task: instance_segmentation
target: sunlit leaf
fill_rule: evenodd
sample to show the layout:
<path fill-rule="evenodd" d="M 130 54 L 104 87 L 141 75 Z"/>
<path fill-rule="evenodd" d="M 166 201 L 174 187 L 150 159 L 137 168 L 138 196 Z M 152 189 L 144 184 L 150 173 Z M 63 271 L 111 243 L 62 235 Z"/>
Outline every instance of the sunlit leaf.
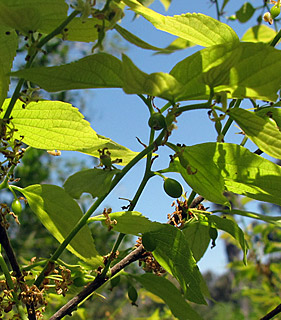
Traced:
<path fill-rule="evenodd" d="M 249 42 L 263 42 L 267 43 L 271 41 L 275 36 L 276 35 L 276 31 L 273 29 L 263 24 L 262 24 L 252 27 L 246 31 L 241 39 L 242 41 Z"/>
<path fill-rule="evenodd" d="M 88 169 L 77 172 L 69 177 L 65 182 L 63 186 L 66 192 L 72 197 L 76 199 L 79 199 L 82 193 L 90 193 L 93 197 L 93 198 L 101 196 L 105 194 L 109 189 L 111 181 L 117 170 L 106 170 L 94 168 L 92 169 Z"/>
<path fill-rule="evenodd" d="M 229 42 L 237 42 L 238 38 L 235 32 L 228 26 L 208 16 L 201 14 L 193 14 L 189 13 L 178 16 L 164 16 L 150 9 L 143 6 L 136 0 L 123 0 L 134 12 L 142 16 L 153 24 L 158 29 L 190 41 L 202 46 L 212 46 L 218 44 Z"/>
<path fill-rule="evenodd" d="M 57 186 L 44 184 L 45 185 L 32 185 L 22 189 L 17 187 L 13 187 L 23 194 L 26 198 L 31 209 L 37 216 L 40 221 L 61 244 L 77 223 L 83 216 L 83 214 L 78 204 L 61 188 Z M 96 250 L 92 236 L 88 226 L 84 226 L 71 241 L 67 248 L 70 251 L 78 257 L 88 263 L 96 267 L 102 264 L 102 258 Z"/>
<path fill-rule="evenodd" d="M 280 130 L 281 126 L 281 108 L 275 107 L 264 107 L 266 108 L 261 108 L 255 111 L 255 114 L 261 117 L 270 121 L 275 121 Z M 278 105 L 278 104 L 279 103 L 275 104 Z"/>
<path fill-rule="evenodd" d="M 122 79 L 122 65 L 121 61 L 111 55 L 104 53 L 99 53 L 82 58 L 75 62 L 74 62 L 60 66 L 50 67 L 39 67 L 21 70 L 11 74 L 14 76 L 20 77 L 33 82 L 40 86 L 42 88 L 50 92 L 75 89 L 98 88 L 122 88 L 123 84 Z"/>
<path fill-rule="evenodd" d="M 196 45 L 188 40 L 187 40 L 180 38 L 178 38 L 173 41 L 166 47 L 162 49 L 155 53 L 156 54 L 169 54 L 179 50 L 187 49 L 186 48 Z"/>
<path fill-rule="evenodd" d="M 153 274 L 147 274 L 149 273 L 138 276 L 133 276 L 135 280 L 136 280 L 147 290 L 158 296 L 168 305 L 172 312 L 174 316 L 181 320 L 202 320 L 201 316 L 194 310 L 190 306 L 183 297 L 179 290 L 168 280 L 166 278 L 157 276 Z"/>
<path fill-rule="evenodd" d="M 160 0 L 160 1 L 163 5 L 166 11 L 168 10 L 172 1 L 173 0 Z"/>
<path fill-rule="evenodd" d="M 271 156 L 276 158 L 281 159 L 281 133 L 276 125 L 260 117 L 254 113 L 240 108 L 234 108 L 229 110 L 230 117 L 234 119 L 244 132 L 248 138 L 252 140 L 261 150 Z"/>
<path fill-rule="evenodd" d="M 260 100 L 275 101 L 277 98 L 277 92 L 280 88 L 281 84 L 281 75 L 279 71 L 279 65 L 281 69 L 281 51 L 262 43 L 249 43 L 240 43 L 235 46 L 227 44 L 215 46 L 201 50 L 178 63 L 170 72 L 183 86 L 181 93 L 177 96 L 176 100 L 203 99 L 208 99 L 210 91 L 209 87 L 212 86 L 215 92 L 220 92 L 224 91 L 228 92 L 229 97 L 236 98 L 243 98 L 248 97 L 262 99 Z"/>

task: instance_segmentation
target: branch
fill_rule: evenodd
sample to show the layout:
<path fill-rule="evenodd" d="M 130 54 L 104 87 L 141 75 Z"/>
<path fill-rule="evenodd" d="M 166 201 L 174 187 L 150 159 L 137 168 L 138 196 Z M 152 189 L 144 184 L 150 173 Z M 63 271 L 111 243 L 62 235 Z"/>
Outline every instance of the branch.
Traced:
<path fill-rule="evenodd" d="M 102 277 L 98 275 L 93 282 L 92 282 L 87 286 L 77 295 L 73 298 L 53 315 L 49 320 L 57 320 L 62 318 L 67 315 L 71 315 L 72 312 L 77 309 L 79 303 L 80 303 L 92 293 L 104 284 L 108 279 L 107 277 Z M 113 276 L 125 268 L 125 267 L 141 258 L 145 252 L 145 248 L 141 245 L 136 249 L 129 254 L 123 259 L 118 263 L 111 268 L 111 276 Z"/>
<path fill-rule="evenodd" d="M 274 309 L 266 315 L 259 320 L 268 320 L 273 318 L 273 317 L 279 313 L 281 313 L 281 304 L 279 305 Z"/>

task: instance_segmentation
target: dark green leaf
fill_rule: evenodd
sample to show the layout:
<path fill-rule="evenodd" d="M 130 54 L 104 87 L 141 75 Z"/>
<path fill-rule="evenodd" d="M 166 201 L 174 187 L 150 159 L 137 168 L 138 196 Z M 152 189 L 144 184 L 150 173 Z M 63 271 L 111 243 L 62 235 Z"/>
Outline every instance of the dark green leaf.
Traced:
<path fill-rule="evenodd" d="M 194 310 L 190 306 L 185 300 L 177 288 L 169 281 L 166 278 L 157 276 L 152 274 L 146 274 L 139 276 L 133 276 L 145 289 L 160 297 L 167 304 L 171 310 L 174 316 L 181 320 L 202 320 L 201 316 Z"/>
<path fill-rule="evenodd" d="M 90 193 L 93 197 L 93 198 L 102 196 L 108 191 L 113 177 L 116 173 L 116 170 L 105 170 L 94 168 L 93 169 L 83 170 L 76 173 L 71 176 L 65 181 L 64 186 L 65 191 L 72 197 L 76 199 L 79 199 L 82 193 Z"/>
<path fill-rule="evenodd" d="M 61 243 L 69 234 L 77 223 L 83 216 L 83 214 L 78 204 L 61 188 L 57 186 L 44 184 L 45 185 L 32 185 L 22 189 L 17 187 L 13 187 L 23 194 L 26 198 L 30 207 L 42 223 L 57 240 Z M 70 251 L 78 257 L 88 263 L 96 267 L 102 264 L 102 258 L 96 250 L 92 236 L 88 226 L 84 226 L 71 241 L 67 248 Z"/>
<path fill-rule="evenodd" d="M 252 3 L 247 2 L 242 5 L 242 7 L 237 11 L 236 12 L 236 16 L 238 20 L 242 23 L 244 23 L 248 21 L 253 15 L 255 11 L 255 8 L 250 4 Z"/>

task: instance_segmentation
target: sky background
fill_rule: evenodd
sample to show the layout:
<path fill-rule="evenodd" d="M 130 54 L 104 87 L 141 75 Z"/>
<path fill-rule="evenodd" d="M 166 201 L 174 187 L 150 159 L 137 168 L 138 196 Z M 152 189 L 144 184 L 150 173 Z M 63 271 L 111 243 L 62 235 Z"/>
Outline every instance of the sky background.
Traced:
<path fill-rule="evenodd" d="M 110 138 L 134 151 L 142 151 L 142 146 L 136 141 L 137 136 L 143 143 L 148 143 L 149 128 L 147 123 L 149 116 L 148 109 L 137 96 L 125 94 L 121 89 L 96 89 L 85 91 L 86 110 L 82 111 L 97 133 Z M 216 141 L 216 134 L 213 123 L 209 119 L 206 111 L 192 111 L 184 114 L 178 118 L 178 129 L 174 131 L 169 141 L 175 143 L 183 143 L 187 145 L 193 145 L 199 143 Z M 163 182 L 161 178 L 156 176 L 150 180 L 135 209 L 152 220 L 167 222 L 167 214 L 173 212 L 172 204 L 173 199 L 166 195 L 162 188 Z M 126 53 L 140 69 L 147 73 L 158 72 L 169 72 L 176 63 L 202 48 L 198 46 L 168 55 L 153 55 L 152 51 L 141 49 L 130 45 Z M 121 21 L 121 26 L 127 29 L 147 42 L 158 47 L 167 47 L 176 37 L 155 29 L 151 24 L 140 16 L 132 22 L 133 13 L 126 9 L 125 18 Z M 121 207 L 128 204 L 126 201 L 118 199 L 119 197 L 132 199 L 143 176 L 145 161 L 141 160 L 119 184 L 99 209 L 109 206 L 115 211 L 122 211 Z M 216 18 L 216 5 L 206 0 L 187 1 L 181 0 L 173 0 L 167 13 L 159 0 L 155 0 L 150 8 L 162 14 L 171 15 L 199 12 Z M 223 240 L 218 240 L 215 249 L 209 249 L 198 265 L 203 273 L 209 269 L 218 273 L 224 272 L 226 263 Z M 158 149 L 159 158 L 154 163 L 153 170 L 165 169 L 169 164 L 169 154 L 173 153 L 167 147 Z M 256 24 L 256 18 L 252 18 L 249 23 L 243 24 L 231 21 L 230 26 L 235 30 L 240 38 L 248 28 Z M 226 15 L 230 16 L 241 7 L 245 1 L 231 0 L 225 9 Z M 241 142 L 242 136 L 236 134 L 240 129 L 234 128 L 226 135 L 226 142 Z M 166 174 L 170 177 L 173 177 L 180 181 L 189 196 L 190 190 L 187 184 L 181 179 L 179 174 Z M 156 98 L 155 105 L 160 108 L 166 103 L 162 100 Z M 258 1 L 252 1 L 252 5 L 262 5 L 262 0 Z M 79 156 L 88 161 L 90 157 L 84 156 Z M 187 102 L 180 105 L 191 104 Z M 204 203 L 206 207 L 209 203 Z"/>

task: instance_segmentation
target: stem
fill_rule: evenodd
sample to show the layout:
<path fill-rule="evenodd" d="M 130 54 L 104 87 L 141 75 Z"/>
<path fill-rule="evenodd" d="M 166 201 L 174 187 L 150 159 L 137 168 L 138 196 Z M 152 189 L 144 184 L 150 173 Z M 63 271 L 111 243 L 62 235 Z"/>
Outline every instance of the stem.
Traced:
<path fill-rule="evenodd" d="M 221 13 L 219 7 L 218 0 L 215 1 L 216 5 L 217 17 L 217 19 L 219 22 L 220 20 Z"/>
<path fill-rule="evenodd" d="M 105 194 L 97 199 L 94 203 L 88 210 L 65 239 L 60 245 L 48 261 L 47 263 L 34 283 L 38 287 L 42 282 L 45 277 L 45 273 L 48 268 L 49 264 L 57 260 L 62 253 L 66 247 L 83 226 L 86 224 L 88 219 L 99 206 L 103 201 L 111 192 L 120 181 L 128 172 L 133 166 L 145 156 L 152 152 L 155 146 L 160 144 L 165 135 L 166 131 L 164 128 L 154 142 L 152 143 L 145 149 L 141 152 L 125 166 L 121 172 L 116 175 L 111 184 L 110 190 Z"/>
<path fill-rule="evenodd" d="M 271 46 L 275 47 L 279 41 L 281 37 L 281 28 L 279 31 L 271 42 L 270 45 Z"/>
<path fill-rule="evenodd" d="M 222 136 L 224 137 L 229 129 L 232 123 L 233 123 L 233 119 L 229 118 L 228 119 L 221 132 Z M 235 105 L 234 104 L 233 108 L 238 108 L 240 105 L 242 100 L 241 99 L 237 99 L 239 100 L 236 100 Z"/>
<path fill-rule="evenodd" d="M 46 36 L 38 43 L 37 48 L 38 50 L 35 50 L 34 54 L 29 58 L 29 60 L 26 64 L 25 69 L 26 69 L 30 68 L 36 56 L 39 51 L 39 49 L 43 47 L 46 43 L 57 35 L 61 33 L 61 32 L 71 20 L 81 12 L 77 10 L 75 10 L 55 29 L 49 34 Z M 20 95 L 20 92 L 25 80 L 21 78 L 18 82 L 11 99 L 8 107 L 4 115 L 3 119 L 9 119 L 10 116 L 14 106 L 17 100 Z"/>

